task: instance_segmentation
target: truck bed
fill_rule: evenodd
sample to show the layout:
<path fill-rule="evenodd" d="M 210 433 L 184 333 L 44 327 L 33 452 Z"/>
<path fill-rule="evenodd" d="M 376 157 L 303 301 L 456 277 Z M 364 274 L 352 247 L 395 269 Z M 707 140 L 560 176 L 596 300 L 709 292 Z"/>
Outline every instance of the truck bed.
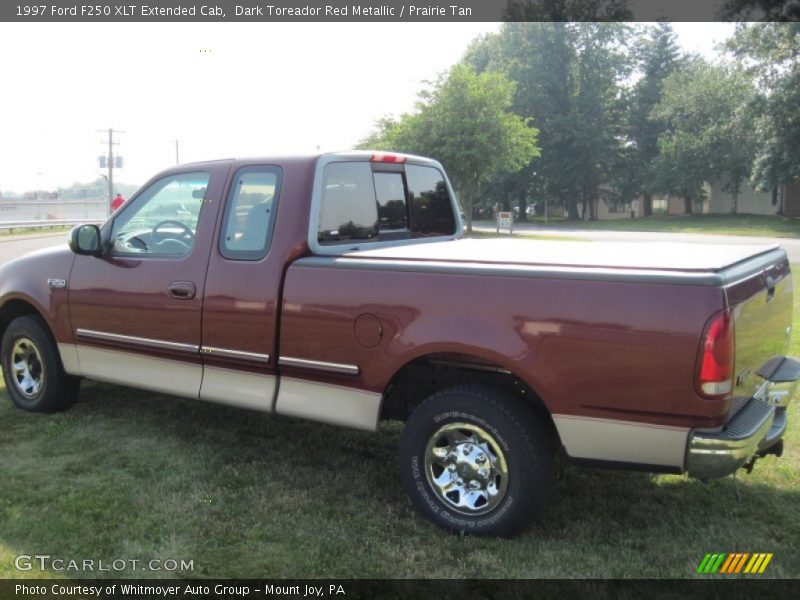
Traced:
<path fill-rule="evenodd" d="M 392 260 L 432 261 L 543 266 L 652 270 L 695 272 L 718 272 L 754 257 L 777 251 L 778 245 L 749 246 L 731 245 L 696 245 L 676 243 L 602 243 L 566 241 L 539 241 L 504 239 L 461 239 L 447 242 L 398 246 L 387 248 L 353 251 L 343 255 L 350 258 L 368 258 Z"/>

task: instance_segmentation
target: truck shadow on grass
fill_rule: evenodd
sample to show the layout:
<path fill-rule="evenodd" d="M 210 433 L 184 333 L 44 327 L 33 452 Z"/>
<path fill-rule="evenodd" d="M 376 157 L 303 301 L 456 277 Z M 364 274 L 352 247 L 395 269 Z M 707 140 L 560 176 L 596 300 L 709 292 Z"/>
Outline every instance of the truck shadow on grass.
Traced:
<path fill-rule="evenodd" d="M 3 390 L 0 412 L 0 547 L 70 558 L 193 559 L 192 572 L 60 572 L 69 577 L 117 576 L 176 577 L 691 577 L 706 551 L 775 552 L 771 575 L 796 578 L 800 573 L 800 499 L 797 452 L 780 460 L 766 458 L 750 476 L 739 476 L 739 500 L 731 477 L 705 484 L 680 477 L 566 467 L 555 482 L 550 508 L 532 528 L 512 541 L 452 536 L 415 515 L 399 480 L 396 450 L 401 424 L 389 423 L 379 435 L 88 382 L 72 410 L 57 415 L 32 415 L 13 409 Z M 0 578 L 20 575 L 8 561 L 0 561 Z"/>

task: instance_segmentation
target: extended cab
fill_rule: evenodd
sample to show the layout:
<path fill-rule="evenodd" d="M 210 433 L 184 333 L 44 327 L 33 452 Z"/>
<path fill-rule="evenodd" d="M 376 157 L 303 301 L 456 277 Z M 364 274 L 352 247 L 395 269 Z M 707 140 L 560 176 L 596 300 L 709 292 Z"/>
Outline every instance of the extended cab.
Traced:
<path fill-rule="evenodd" d="M 575 462 L 711 478 L 727 475 L 765 455 L 781 453 L 787 413 L 800 373 L 800 363 L 785 356 L 791 331 L 792 285 L 786 254 L 777 247 L 659 244 L 606 244 L 462 238 L 460 212 L 448 180 L 438 162 L 408 155 L 355 152 L 311 156 L 217 161 L 178 166 L 154 177 L 102 226 L 77 226 L 66 245 L 23 256 L 0 268 L 0 326 L 3 373 L 11 400 L 22 410 L 44 412 L 65 409 L 77 396 L 81 377 L 372 431 L 385 419 L 406 421 L 399 449 L 402 478 L 415 505 L 424 515 L 450 530 L 510 536 L 545 506 L 557 453 Z"/>

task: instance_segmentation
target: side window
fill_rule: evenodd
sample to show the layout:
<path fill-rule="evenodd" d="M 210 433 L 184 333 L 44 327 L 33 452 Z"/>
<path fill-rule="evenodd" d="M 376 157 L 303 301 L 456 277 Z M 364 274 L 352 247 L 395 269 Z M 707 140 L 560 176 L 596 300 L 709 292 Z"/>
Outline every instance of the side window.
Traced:
<path fill-rule="evenodd" d="M 210 177 L 207 172 L 173 174 L 159 180 L 147 188 L 128 203 L 114 220 L 112 231 L 113 254 L 146 255 L 176 257 L 188 254 L 194 246 L 197 224 Z"/>
<path fill-rule="evenodd" d="M 375 198 L 375 191 L 370 164 L 365 162 L 335 162 L 327 165 L 324 169 L 322 195 L 318 231 L 318 242 L 325 244 L 337 243 L 349 240 L 370 240 L 378 237 L 378 204 Z"/>
<path fill-rule="evenodd" d="M 412 228 L 415 236 L 453 235 L 456 230 L 456 224 L 449 192 L 441 172 L 435 168 L 431 167 L 415 165 L 406 165 L 406 174 L 412 217 Z"/>
<path fill-rule="evenodd" d="M 450 194 L 442 173 L 434 167 L 406 164 L 356 161 L 330 163 L 324 167 L 318 231 L 318 243 L 331 245 L 351 241 L 367 242 L 451 235 L 456 234 L 456 220 Z"/>
<path fill-rule="evenodd" d="M 220 241 L 220 253 L 227 258 L 242 260 L 258 260 L 266 256 L 270 245 L 276 210 L 276 205 L 282 179 L 282 170 L 276 167 L 259 166 L 242 168 L 233 181 L 226 206 L 222 227 L 223 234 Z"/>

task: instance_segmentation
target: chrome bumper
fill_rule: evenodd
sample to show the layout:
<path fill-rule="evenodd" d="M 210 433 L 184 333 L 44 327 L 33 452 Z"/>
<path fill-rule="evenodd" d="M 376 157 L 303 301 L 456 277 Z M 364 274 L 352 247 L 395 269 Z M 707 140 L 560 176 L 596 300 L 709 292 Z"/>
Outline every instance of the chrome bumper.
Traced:
<path fill-rule="evenodd" d="M 752 459 L 772 453 L 780 455 L 783 436 L 787 426 L 786 409 L 796 394 L 800 375 L 800 362 L 791 358 L 786 358 L 759 390 L 736 415 L 721 430 L 713 432 L 695 431 L 690 437 L 687 459 L 687 471 L 690 476 L 705 480 L 729 475 L 741 467 L 748 465 Z"/>

